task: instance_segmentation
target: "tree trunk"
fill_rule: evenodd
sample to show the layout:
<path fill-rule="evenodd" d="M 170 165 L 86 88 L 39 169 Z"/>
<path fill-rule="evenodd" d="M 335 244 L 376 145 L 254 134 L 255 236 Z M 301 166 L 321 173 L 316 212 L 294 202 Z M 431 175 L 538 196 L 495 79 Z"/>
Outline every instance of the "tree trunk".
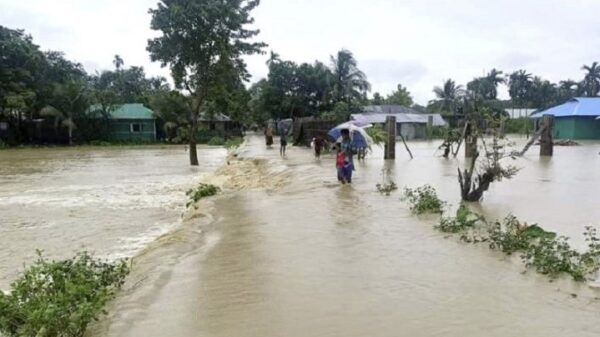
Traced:
<path fill-rule="evenodd" d="M 197 116 L 196 114 L 193 118 L 190 129 L 189 142 L 190 161 L 190 165 L 195 166 L 199 166 L 198 156 L 197 154 L 196 137 L 198 125 Z"/>
<path fill-rule="evenodd" d="M 69 145 L 73 145 L 72 137 L 73 129 L 72 125 L 69 125 L 68 130 L 69 141 Z"/>
<path fill-rule="evenodd" d="M 554 120 L 554 116 L 548 115 L 544 115 L 542 118 L 542 123 L 543 129 L 541 134 L 540 145 L 540 156 L 553 156 L 553 135 L 552 135 Z"/>

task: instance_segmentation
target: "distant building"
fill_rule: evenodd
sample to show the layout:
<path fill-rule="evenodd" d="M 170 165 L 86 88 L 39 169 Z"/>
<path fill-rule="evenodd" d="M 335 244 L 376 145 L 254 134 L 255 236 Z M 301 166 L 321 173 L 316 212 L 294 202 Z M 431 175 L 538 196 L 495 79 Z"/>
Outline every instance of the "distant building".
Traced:
<path fill-rule="evenodd" d="M 558 139 L 600 139 L 600 97 L 591 98 L 579 97 L 572 99 L 561 105 L 542 111 L 532 114 L 530 118 L 538 119 L 546 115 L 551 115 L 555 117 L 554 124 L 554 137 Z"/>
<path fill-rule="evenodd" d="M 112 139 L 119 140 L 130 140 L 153 141 L 157 139 L 156 118 L 153 111 L 147 108 L 142 104 L 124 104 L 118 106 L 110 112 L 110 134 Z M 90 111 L 99 111 L 99 106 L 91 106 Z"/>
<path fill-rule="evenodd" d="M 511 119 L 524 117 L 528 117 L 530 116 L 539 110 L 540 109 L 535 109 L 515 108 L 508 108 L 503 110 L 507 113 L 505 114 L 511 118 Z"/>
<path fill-rule="evenodd" d="M 431 122 L 434 127 L 447 126 L 448 124 L 440 114 L 433 114 L 419 113 L 413 109 L 397 105 L 385 105 L 381 106 L 367 106 L 363 109 L 363 113 L 350 115 L 353 120 L 376 125 L 384 125 L 388 116 L 395 116 L 397 124 L 397 134 L 403 136 L 407 139 L 423 139 L 427 137 L 427 125 Z"/>

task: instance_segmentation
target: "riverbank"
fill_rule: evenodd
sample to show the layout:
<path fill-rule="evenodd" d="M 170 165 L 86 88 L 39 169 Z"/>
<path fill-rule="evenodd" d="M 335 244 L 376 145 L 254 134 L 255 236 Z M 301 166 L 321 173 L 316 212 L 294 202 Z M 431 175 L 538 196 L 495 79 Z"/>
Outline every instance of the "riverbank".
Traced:
<path fill-rule="evenodd" d="M 434 154 L 437 143 L 413 143 L 414 161 L 400 154 L 395 163 L 379 161 L 380 150 L 364 163 L 358 163 L 354 185 L 341 187 L 336 181 L 331 155 L 315 161 L 309 149 L 290 147 L 287 160 L 279 158 L 277 149 L 265 150 L 261 137 L 250 137 L 247 144 L 238 151 L 239 162 L 233 159 L 208 181 L 220 183 L 227 191 L 218 197 L 202 201 L 182 230 L 158 240 L 158 246 L 134 262 L 141 266 L 94 336 L 274 336 L 426 336 L 506 336 L 517 332 L 529 336 L 595 336 L 597 331 L 598 293 L 584 284 L 577 284 L 563 278 L 551 283 L 545 276 L 524 270 L 517 257 L 508 258 L 482 247 L 478 249 L 461 243 L 433 230 L 438 219 L 426 217 L 415 218 L 399 199 L 400 195 L 382 196 L 374 189 L 384 167 L 400 186 L 434 185 L 444 199 L 457 203 L 456 161 L 437 158 Z M 481 205 L 481 212 L 491 218 L 505 217 L 505 207 L 522 219 L 531 221 L 531 214 L 537 214 L 541 225 L 576 238 L 581 234 L 577 227 L 594 221 L 599 213 L 586 198 L 557 208 L 563 188 L 582 189 L 575 177 L 559 174 L 579 160 L 597 160 L 585 154 L 595 149 L 557 149 L 557 157 L 551 161 L 541 161 L 533 153 L 518 161 L 524 170 L 513 180 L 495 185 Z M 588 175 L 580 184 L 590 184 L 600 177 Z M 531 199 L 531 190 L 543 191 Z M 560 217 L 565 208 L 570 219 Z M 543 212 L 549 207 L 557 212 Z"/>

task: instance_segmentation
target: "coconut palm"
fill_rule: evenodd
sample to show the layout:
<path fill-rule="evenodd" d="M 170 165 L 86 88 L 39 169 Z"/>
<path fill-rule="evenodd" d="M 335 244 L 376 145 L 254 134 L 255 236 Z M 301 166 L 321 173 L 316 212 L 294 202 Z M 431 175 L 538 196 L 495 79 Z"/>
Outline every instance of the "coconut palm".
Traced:
<path fill-rule="evenodd" d="M 593 62 L 591 66 L 584 65 L 582 68 L 586 73 L 583 82 L 585 89 L 585 94 L 589 97 L 593 97 L 597 96 L 600 91 L 600 66 L 597 62 Z"/>
<path fill-rule="evenodd" d="M 436 101 L 439 102 L 441 110 L 449 112 L 455 112 L 456 105 L 458 100 L 464 95 L 465 91 L 462 85 L 458 85 L 451 79 L 447 79 L 444 83 L 442 87 L 436 86 L 433 91 L 436 96 Z"/>
<path fill-rule="evenodd" d="M 366 76 L 357 66 L 357 62 L 353 55 L 350 51 L 343 49 L 335 56 L 331 56 L 331 69 L 333 76 L 333 95 L 336 101 L 341 102 L 339 101 L 345 102 L 351 105 L 352 101 L 359 101 L 364 99 L 367 92 L 371 90 L 371 85 L 367 80 Z"/>

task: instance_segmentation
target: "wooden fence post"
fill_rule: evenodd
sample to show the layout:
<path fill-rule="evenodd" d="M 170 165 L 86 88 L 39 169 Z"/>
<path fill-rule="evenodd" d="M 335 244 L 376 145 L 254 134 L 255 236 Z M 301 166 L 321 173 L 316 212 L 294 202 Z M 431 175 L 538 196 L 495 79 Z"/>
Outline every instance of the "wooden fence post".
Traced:
<path fill-rule="evenodd" d="M 541 135 L 540 144 L 540 156 L 553 156 L 553 147 L 554 143 L 553 140 L 553 136 L 554 116 L 550 115 L 544 115 L 542 119 L 542 124 L 543 130 Z"/>
<path fill-rule="evenodd" d="M 477 135 L 473 131 L 474 126 L 472 125 L 473 121 L 467 121 L 468 124 L 466 125 L 464 134 L 465 150 L 465 158 L 473 158 L 476 156 L 477 150 L 477 140 L 478 142 Z"/>
<path fill-rule="evenodd" d="M 384 150 L 384 159 L 389 160 L 395 160 L 396 132 L 397 125 L 395 116 L 387 116 L 386 121 L 386 127 L 387 139 Z"/>

